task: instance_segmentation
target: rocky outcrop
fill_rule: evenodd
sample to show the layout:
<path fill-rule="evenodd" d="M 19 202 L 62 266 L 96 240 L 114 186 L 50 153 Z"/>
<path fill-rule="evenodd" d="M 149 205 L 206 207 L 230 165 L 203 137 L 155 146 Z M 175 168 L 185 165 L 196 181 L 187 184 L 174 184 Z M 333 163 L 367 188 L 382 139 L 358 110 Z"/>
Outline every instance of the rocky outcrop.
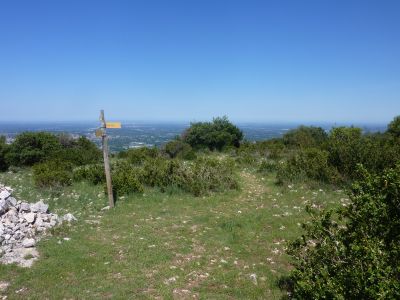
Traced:
<path fill-rule="evenodd" d="M 16 263 L 22 266 L 30 266 L 37 257 L 38 253 L 34 247 L 39 239 L 51 228 L 63 222 L 69 222 L 77 220 L 72 214 L 68 214 L 63 217 L 61 217 L 48 211 L 48 205 L 41 201 L 34 203 L 29 203 L 17 200 L 12 196 L 12 188 L 0 185 L 0 262 L 5 263 Z"/>

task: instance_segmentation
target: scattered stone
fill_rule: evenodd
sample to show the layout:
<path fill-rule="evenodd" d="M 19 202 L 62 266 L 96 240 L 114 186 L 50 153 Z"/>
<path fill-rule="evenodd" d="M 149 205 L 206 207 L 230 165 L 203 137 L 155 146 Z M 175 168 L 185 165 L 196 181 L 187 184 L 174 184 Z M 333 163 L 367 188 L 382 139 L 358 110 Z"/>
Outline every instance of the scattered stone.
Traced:
<path fill-rule="evenodd" d="M 30 210 L 33 212 L 47 213 L 48 211 L 48 205 L 42 202 L 44 201 L 41 200 L 36 203 L 30 205 Z"/>
<path fill-rule="evenodd" d="M 35 220 L 36 215 L 33 213 L 25 213 L 27 214 L 23 214 L 25 215 L 23 216 L 25 220 L 29 223 L 33 223 Z"/>
<path fill-rule="evenodd" d="M 106 206 L 102 208 L 101 211 L 108 210 L 110 209 L 110 206 Z"/>
<path fill-rule="evenodd" d="M 250 274 L 250 278 L 252 282 L 256 285 L 257 285 L 257 276 L 254 272 L 253 274 Z"/>
<path fill-rule="evenodd" d="M 4 186 L 0 192 L 0 200 L 4 200 L 8 198 L 11 194 L 9 190 L 5 187 Z"/>
<path fill-rule="evenodd" d="M 10 284 L 9 282 L 1 281 L 0 282 L 0 292 L 5 292 Z"/>
<path fill-rule="evenodd" d="M 77 221 L 77 219 L 70 213 L 65 214 L 62 218 L 62 220 L 68 222 Z"/>
<path fill-rule="evenodd" d="M 25 248 L 29 248 L 35 246 L 35 239 L 31 238 L 26 238 L 28 239 L 24 239 L 22 242 L 22 246 Z"/>

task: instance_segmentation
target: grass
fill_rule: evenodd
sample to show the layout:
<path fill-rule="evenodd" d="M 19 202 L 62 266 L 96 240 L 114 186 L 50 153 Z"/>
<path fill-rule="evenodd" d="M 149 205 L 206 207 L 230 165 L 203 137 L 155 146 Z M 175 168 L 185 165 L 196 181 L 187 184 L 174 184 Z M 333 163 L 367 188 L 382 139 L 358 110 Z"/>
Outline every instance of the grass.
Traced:
<path fill-rule="evenodd" d="M 146 191 L 143 195 L 133 195 L 120 198 L 114 210 L 100 210 L 108 203 L 101 187 L 81 183 L 59 190 L 50 191 L 34 189 L 30 170 L 22 170 L 16 173 L 0 173 L 0 182 L 12 186 L 15 190 L 15 197 L 33 202 L 42 199 L 50 205 L 50 210 L 60 214 L 71 212 L 79 219 L 71 226 L 63 226 L 56 229 L 38 244 L 40 259 L 29 269 L 0 265 L 0 281 L 10 282 L 10 286 L 0 295 L 7 295 L 9 299 L 109 298 L 210 299 L 278 299 L 284 294 L 277 286 L 277 280 L 290 269 L 290 260 L 284 252 L 286 241 L 293 239 L 301 233 L 300 223 L 307 220 L 305 205 L 312 205 L 318 208 L 336 205 L 345 197 L 343 191 L 311 189 L 301 186 L 280 187 L 275 184 L 275 174 L 261 175 L 250 169 L 244 169 L 240 172 L 241 190 L 215 194 L 205 197 L 196 197 L 175 191 L 163 193 L 155 189 Z"/>

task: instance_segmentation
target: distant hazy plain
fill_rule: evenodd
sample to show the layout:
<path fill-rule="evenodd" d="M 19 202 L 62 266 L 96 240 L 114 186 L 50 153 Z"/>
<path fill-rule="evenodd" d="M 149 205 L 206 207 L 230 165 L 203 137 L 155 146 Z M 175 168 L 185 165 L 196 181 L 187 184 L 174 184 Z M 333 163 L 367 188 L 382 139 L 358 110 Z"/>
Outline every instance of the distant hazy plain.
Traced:
<path fill-rule="evenodd" d="M 121 129 L 109 129 L 108 133 L 110 137 L 110 147 L 112 151 L 143 146 L 159 146 L 167 142 L 176 136 L 181 134 L 184 130 L 190 126 L 190 123 L 157 122 L 144 122 L 124 121 Z M 99 139 L 95 137 L 94 131 L 99 127 L 99 122 L 64 122 L 60 123 L 48 122 L 13 123 L 9 122 L 0 122 L 0 135 L 5 135 L 10 143 L 18 133 L 26 131 L 46 131 L 56 133 L 68 133 L 77 136 L 81 135 L 85 136 L 99 144 Z M 252 141 L 262 140 L 280 137 L 289 130 L 298 127 L 301 123 L 237 123 L 237 126 L 241 128 L 247 140 Z M 326 130 L 336 126 L 340 126 L 344 125 L 348 126 L 352 125 L 360 127 L 366 132 L 371 132 L 384 131 L 387 125 L 381 124 L 333 124 L 309 123 L 305 125 L 320 126 Z"/>

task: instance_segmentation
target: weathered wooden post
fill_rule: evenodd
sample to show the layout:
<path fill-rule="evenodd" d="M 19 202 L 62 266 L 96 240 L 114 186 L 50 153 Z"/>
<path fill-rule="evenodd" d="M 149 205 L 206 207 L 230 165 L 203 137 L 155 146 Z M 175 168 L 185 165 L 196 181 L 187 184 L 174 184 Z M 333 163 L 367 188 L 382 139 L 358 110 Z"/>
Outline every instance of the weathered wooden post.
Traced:
<path fill-rule="evenodd" d="M 112 183 L 110 167 L 109 158 L 108 141 L 106 131 L 106 123 L 104 115 L 104 110 L 101 110 L 100 115 L 101 126 L 102 132 L 101 137 L 102 135 L 102 145 L 104 162 L 105 174 L 106 178 L 107 188 L 109 203 L 109 207 L 112 208 L 114 207 L 114 198 L 113 194 Z"/>

